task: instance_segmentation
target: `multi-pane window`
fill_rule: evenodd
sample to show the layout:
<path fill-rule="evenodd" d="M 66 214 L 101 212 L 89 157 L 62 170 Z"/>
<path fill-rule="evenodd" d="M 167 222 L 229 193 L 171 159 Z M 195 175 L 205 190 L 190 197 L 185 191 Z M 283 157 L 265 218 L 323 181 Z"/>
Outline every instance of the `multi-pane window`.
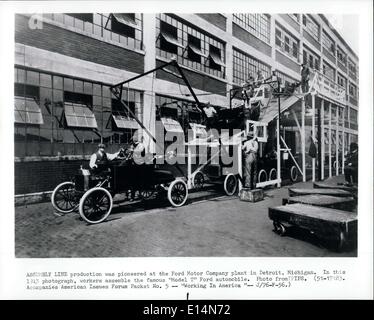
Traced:
<path fill-rule="evenodd" d="M 156 52 L 157 56 L 168 60 L 176 57 L 178 63 L 184 66 L 213 75 L 221 78 L 225 78 L 225 44 L 222 42 L 193 26 L 182 21 L 173 16 L 165 14 L 158 14 L 156 22 Z"/>
<path fill-rule="evenodd" d="M 323 64 L 323 73 L 326 77 L 332 81 L 335 81 L 335 69 L 330 66 L 330 65 L 325 62 Z"/>
<path fill-rule="evenodd" d="M 323 46 L 328 52 L 334 56 L 335 56 L 335 43 L 331 37 L 323 30 L 322 35 L 322 42 Z"/>
<path fill-rule="evenodd" d="M 284 86 L 291 85 L 296 82 L 298 81 L 294 79 L 283 73 L 279 71 L 276 71 L 276 75 L 279 79 L 280 77 L 281 84 Z"/>
<path fill-rule="evenodd" d="M 132 90 L 124 90 L 122 93 L 122 102 L 115 98 L 112 98 L 112 129 L 115 130 L 120 131 L 124 129 L 129 129 L 134 130 L 140 128 L 134 117 L 139 116 L 139 112 L 136 111 L 141 109 L 143 103 L 142 100 L 143 96 L 141 92 Z"/>
<path fill-rule="evenodd" d="M 359 123 L 358 122 L 358 114 L 357 110 L 356 110 L 352 108 L 350 108 L 350 123 L 355 124 Z"/>
<path fill-rule="evenodd" d="M 287 31 L 279 26 L 277 26 L 275 32 L 275 39 L 276 47 L 282 51 L 282 52 L 291 57 L 297 60 L 298 60 L 299 50 L 299 41 Z"/>
<path fill-rule="evenodd" d="M 350 76 L 354 78 L 355 80 L 356 78 L 356 72 L 357 70 L 356 65 L 349 57 L 348 60 L 348 67 L 350 74 Z"/>
<path fill-rule="evenodd" d="M 310 17 L 309 16 L 304 14 L 303 17 L 303 24 L 310 35 L 317 41 L 319 41 L 320 26 Z"/>
<path fill-rule="evenodd" d="M 118 106 L 114 106 L 115 100 L 110 91 L 109 86 L 87 80 L 62 76 L 54 74 L 34 71 L 22 68 L 15 68 L 15 156 L 36 156 L 66 154 L 73 154 L 77 155 L 90 154 L 95 151 L 97 142 L 103 141 L 108 144 L 109 150 L 118 148 L 115 144 L 121 144 L 129 142 L 135 127 L 134 120 L 130 122 L 122 121 L 113 121 L 113 115 L 122 113 Z M 138 116 L 142 109 L 142 93 L 130 89 L 123 92 L 123 100 L 130 105 Z M 129 118 L 127 114 L 124 120 Z"/>
<path fill-rule="evenodd" d="M 268 43 L 270 42 L 270 16 L 266 14 L 233 14 L 233 22 L 234 22 L 255 36 L 264 41 Z"/>
<path fill-rule="evenodd" d="M 304 49 L 303 52 L 303 63 L 308 64 L 311 69 L 319 70 L 320 68 L 320 60 L 319 56 L 315 54 L 308 50 Z"/>
<path fill-rule="evenodd" d="M 347 56 L 345 52 L 338 46 L 337 47 L 337 55 L 338 61 L 340 61 L 345 67 L 347 64 Z"/>
<path fill-rule="evenodd" d="M 357 88 L 356 85 L 352 84 L 354 83 L 349 83 L 349 95 L 354 98 L 357 98 L 358 94 L 357 92 Z"/>
<path fill-rule="evenodd" d="M 300 15 L 298 14 L 288 14 L 288 16 L 294 20 L 299 23 L 300 21 Z"/>
<path fill-rule="evenodd" d="M 256 59 L 246 54 L 234 49 L 233 52 L 233 82 L 239 85 L 248 80 L 250 76 L 256 78 L 256 75 L 259 70 L 262 71 L 265 78 L 269 77 L 271 72 L 271 68 L 267 65 Z"/>
<path fill-rule="evenodd" d="M 337 75 L 337 80 L 339 85 L 345 89 L 346 89 L 346 87 L 347 81 L 345 77 L 343 77 L 339 72 Z"/>
<path fill-rule="evenodd" d="M 100 37 L 106 40 L 116 42 L 135 49 L 142 49 L 142 14 L 138 13 L 118 13 L 108 14 L 94 13 L 90 14 L 84 13 L 73 13 L 59 14 L 53 13 L 55 14 L 43 14 L 44 17 L 66 25 L 66 26 L 75 28 Z"/>

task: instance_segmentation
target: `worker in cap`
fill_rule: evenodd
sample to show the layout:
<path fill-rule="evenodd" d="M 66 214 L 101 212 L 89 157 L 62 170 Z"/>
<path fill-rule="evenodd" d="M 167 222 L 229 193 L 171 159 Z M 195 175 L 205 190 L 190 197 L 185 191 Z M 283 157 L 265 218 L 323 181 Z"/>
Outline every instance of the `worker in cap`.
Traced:
<path fill-rule="evenodd" d="M 247 132 L 247 138 L 244 142 L 242 148 L 244 155 L 244 171 L 243 169 L 245 179 L 244 186 L 246 188 L 253 189 L 256 187 L 257 177 L 257 156 L 259 145 L 256 137 L 252 131 Z"/>
<path fill-rule="evenodd" d="M 94 153 L 91 156 L 89 165 L 91 169 L 96 170 L 99 168 L 99 165 L 104 165 L 108 163 L 108 161 L 115 160 L 113 159 L 117 158 L 122 149 L 115 153 L 114 154 L 106 153 L 105 150 L 106 147 L 104 143 L 100 143 L 98 146 L 98 150 Z"/>

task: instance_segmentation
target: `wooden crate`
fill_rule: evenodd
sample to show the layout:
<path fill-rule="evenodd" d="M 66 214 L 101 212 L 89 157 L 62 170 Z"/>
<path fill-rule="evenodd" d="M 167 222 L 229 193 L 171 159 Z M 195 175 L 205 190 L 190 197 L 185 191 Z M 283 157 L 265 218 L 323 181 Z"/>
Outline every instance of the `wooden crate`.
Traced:
<path fill-rule="evenodd" d="M 294 226 L 305 229 L 313 233 L 319 238 L 331 244 L 332 243 L 335 250 L 341 251 L 345 249 L 355 247 L 357 244 L 357 214 L 345 211 L 322 207 L 308 205 L 298 203 L 269 208 L 268 214 L 274 225 L 275 231 L 284 236 L 290 226 Z"/>

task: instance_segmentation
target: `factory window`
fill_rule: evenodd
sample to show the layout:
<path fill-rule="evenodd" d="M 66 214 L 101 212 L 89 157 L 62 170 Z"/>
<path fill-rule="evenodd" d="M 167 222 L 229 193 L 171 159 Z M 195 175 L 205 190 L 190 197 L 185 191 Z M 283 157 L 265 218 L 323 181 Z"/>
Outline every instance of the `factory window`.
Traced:
<path fill-rule="evenodd" d="M 350 74 L 350 76 L 354 79 L 356 79 L 356 65 L 349 57 L 348 59 L 348 67 Z"/>
<path fill-rule="evenodd" d="M 250 76 L 256 78 L 256 75 L 259 70 L 263 73 L 264 77 L 266 78 L 270 76 L 271 68 L 267 65 L 256 59 L 246 54 L 234 49 L 233 52 L 233 77 L 234 83 L 240 85 L 244 82 L 248 80 Z"/>
<path fill-rule="evenodd" d="M 349 95 L 354 98 L 357 98 L 357 88 L 353 83 L 349 83 Z"/>
<path fill-rule="evenodd" d="M 289 56 L 297 60 L 298 60 L 299 50 L 299 41 L 288 32 L 279 26 L 277 26 L 276 31 L 276 47 L 284 53 Z"/>
<path fill-rule="evenodd" d="M 310 51 L 306 50 L 304 50 L 303 53 L 303 63 L 304 63 L 308 64 L 311 69 L 319 70 L 320 68 L 320 58 L 315 54 Z"/>
<path fill-rule="evenodd" d="M 319 35 L 320 30 L 320 26 L 311 18 L 307 15 L 304 14 L 303 17 L 303 24 L 310 35 L 317 41 L 319 41 L 320 36 Z"/>
<path fill-rule="evenodd" d="M 322 42 L 323 46 L 328 52 L 334 56 L 335 56 L 335 43 L 331 37 L 324 31 L 323 30 L 322 37 Z"/>
<path fill-rule="evenodd" d="M 347 81 L 346 78 L 342 76 L 342 75 L 338 73 L 337 77 L 338 81 L 338 83 L 342 88 L 343 86 L 345 90 L 346 87 L 346 85 Z"/>
<path fill-rule="evenodd" d="M 111 30 L 116 33 L 117 33 L 126 37 L 135 38 L 135 31 L 138 27 L 135 18 L 135 14 L 116 13 L 112 13 L 111 16 Z"/>
<path fill-rule="evenodd" d="M 65 91 L 64 94 L 64 113 L 67 127 L 76 127 L 93 128 L 97 128 L 97 124 L 95 116 L 91 110 L 92 106 L 92 96 L 84 94 Z"/>
<path fill-rule="evenodd" d="M 324 62 L 323 65 L 323 74 L 329 79 L 334 82 L 335 80 L 335 69 L 333 68 L 328 64 Z"/>
<path fill-rule="evenodd" d="M 33 124 L 37 125 L 39 124 L 43 124 L 43 119 L 40 107 L 39 106 L 39 87 L 31 85 L 22 84 L 16 83 L 15 86 L 14 109 L 14 123 Z"/>
<path fill-rule="evenodd" d="M 85 22 L 88 22 L 93 23 L 93 14 L 85 13 L 66 13 L 66 15 L 70 16 L 77 19 L 81 20 Z"/>
<path fill-rule="evenodd" d="M 278 78 L 280 78 L 280 80 L 281 84 L 285 86 L 290 85 L 292 85 L 294 83 L 298 82 L 298 81 L 279 71 L 276 71 L 275 73 Z"/>
<path fill-rule="evenodd" d="M 176 57 L 178 63 L 189 68 L 207 73 L 221 78 L 225 78 L 225 47 L 224 43 L 194 26 L 180 19 L 173 15 L 162 14 L 158 14 L 156 22 L 156 51 L 157 57 L 169 60 Z"/>
<path fill-rule="evenodd" d="M 234 22 L 255 36 L 269 44 L 270 40 L 270 16 L 266 14 L 233 14 L 233 22 Z"/>
<path fill-rule="evenodd" d="M 340 61 L 345 67 L 347 64 L 347 56 L 345 52 L 338 46 L 337 47 L 337 55 L 338 61 Z"/>
<path fill-rule="evenodd" d="M 117 129 L 137 129 L 139 124 L 135 121 L 134 116 L 136 113 L 135 101 L 124 101 L 128 108 L 127 110 L 118 99 L 112 99 L 112 118 Z M 128 111 L 129 108 L 131 112 Z"/>
<path fill-rule="evenodd" d="M 358 122 L 358 114 L 357 110 L 356 110 L 352 108 L 350 108 L 350 123 L 357 124 Z"/>
<path fill-rule="evenodd" d="M 160 49 L 174 54 L 178 54 L 178 47 L 183 47 L 183 45 L 178 39 L 178 29 L 175 27 L 163 21 L 160 21 L 160 29 L 159 38 L 160 44 L 159 42 Z"/>
<path fill-rule="evenodd" d="M 73 13 L 75 14 L 67 13 L 61 14 L 55 13 L 53 14 L 43 14 L 44 17 L 73 28 L 78 29 L 106 40 L 122 44 L 132 49 L 142 49 L 142 14 L 138 13 L 125 13 L 103 14 L 97 13 L 89 14 Z"/>
<path fill-rule="evenodd" d="M 209 48 L 209 67 L 215 70 L 217 70 L 221 71 L 221 67 L 225 67 L 225 65 L 222 61 L 221 57 L 221 53 L 220 49 L 212 45 L 210 45 Z"/>
<path fill-rule="evenodd" d="M 299 14 L 288 14 L 288 16 L 292 18 L 294 20 L 299 23 L 300 22 L 300 18 Z"/>

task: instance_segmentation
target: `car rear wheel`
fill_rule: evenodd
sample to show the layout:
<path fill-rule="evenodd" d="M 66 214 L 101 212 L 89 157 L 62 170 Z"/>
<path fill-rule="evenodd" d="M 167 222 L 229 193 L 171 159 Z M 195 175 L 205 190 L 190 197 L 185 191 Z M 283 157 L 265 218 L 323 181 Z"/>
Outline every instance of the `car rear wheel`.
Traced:
<path fill-rule="evenodd" d="M 54 208 L 60 213 L 66 214 L 74 211 L 79 205 L 77 197 L 75 190 L 75 184 L 69 180 L 68 182 L 64 182 L 58 185 L 54 190 L 51 197 L 51 201 Z"/>
<path fill-rule="evenodd" d="M 81 217 L 87 222 L 91 224 L 99 223 L 105 220 L 109 215 L 112 209 L 113 203 L 113 199 L 109 191 L 100 187 L 96 187 L 89 190 L 85 193 L 80 201 L 79 206 L 79 212 Z"/>
<path fill-rule="evenodd" d="M 232 196 L 230 195 L 234 195 L 237 189 L 238 182 L 236 177 L 234 174 L 230 174 L 228 175 L 227 175 L 224 181 L 224 190 L 226 194 L 227 195 Z"/>
<path fill-rule="evenodd" d="M 179 207 L 183 205 L 186 201 L 188 196 L 188 189 L 187 185 L 184 181 L 180 180 L 174 180 L 170 185 L 168 188 L 168 199 L 171 204 L 175 207 Z"/>
<path fill-rule="evenodd" d="M 197 190 L 201 190 L 203 188 L 204 182 L 204 176 L 202 172 L 198 171 L 193 176 L 193 187 Z"/>
<path fill-rule="evenodd" d="M 263 169 L 261 169 L 258 175 L 258 181 L 259 183 L 267 181 L 267 174 L 265 170 Z"/>
<path fill-rule="evenodd" d="M 296 166 L 293 165 L 290 169 L 290 177 L 292 182 L 296 182 L 298 178 L 298 168 L 297 170 Z"/>

